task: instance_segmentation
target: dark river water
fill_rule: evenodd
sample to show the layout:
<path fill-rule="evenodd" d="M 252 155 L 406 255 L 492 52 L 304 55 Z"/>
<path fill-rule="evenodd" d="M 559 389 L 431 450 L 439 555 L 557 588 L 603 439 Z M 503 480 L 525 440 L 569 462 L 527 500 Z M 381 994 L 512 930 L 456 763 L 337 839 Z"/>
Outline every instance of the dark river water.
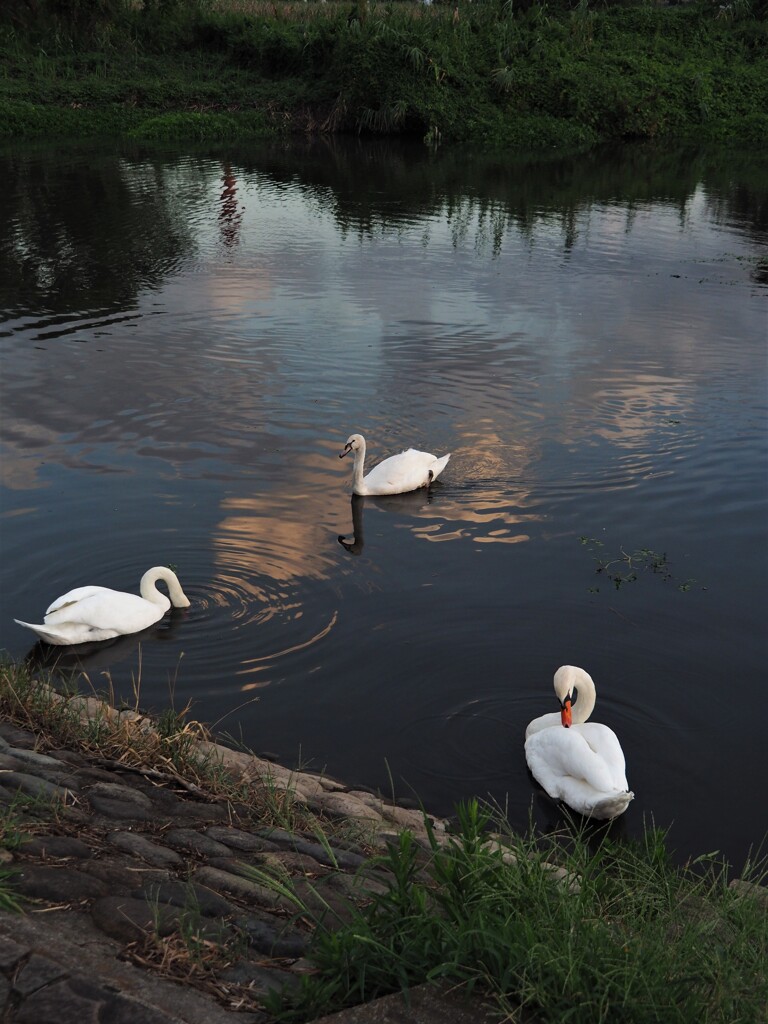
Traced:
<path fill-rule="evenodd" d="M 738 866 L 768 832 L 766 709 L 768 546 L 768 182 L 763 155 L 636 147 L 561 158 L 481 157 L 351 141 L 197 153 L 118 148 L 11 148 L 0 152 L 0 286 L 3 431 L 0 644 L 14 659 L 49 654 L 13 618 L 39 622 L 49 602 L 73 586 L 94 583 L 136 592 L 142 572 L 156 564 L 173 564 L 192 603 L 149 630 L 76 657 L 57 648 L 65 670 L 81 663 L 91 686 L 153 710 L 192 705 L 191 715 L 254 749 L 358 784 L 418 797 L 439 814 L 471 794 L 491 798 L 522 828 L 531 812 L 543 828 L 562 820 L 526 772 L 522 738 L 529 719 L 557 709 L 551 679 L 560 663 L 583 665 L 598 685 L 595 719 L 613 727 L 623 744 L 634 801 L 612 829 L 635 836 L 646 822 L 670 829 L 670 844 L 681 857 L 719 850 Z M 351 502 L 351 463 L 336 456 L 352 431 L 367 436 L 370 464 L 409 445 L 453 457 L 431 492 Z"/>

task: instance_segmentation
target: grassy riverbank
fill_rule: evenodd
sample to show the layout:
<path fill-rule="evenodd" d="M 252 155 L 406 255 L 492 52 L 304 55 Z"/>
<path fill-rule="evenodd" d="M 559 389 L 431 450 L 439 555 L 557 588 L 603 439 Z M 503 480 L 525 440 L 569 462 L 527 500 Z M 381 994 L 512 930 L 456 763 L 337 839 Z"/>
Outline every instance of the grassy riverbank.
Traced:
<path fill-rule="evenodd" d="M 393 878 L 389 891 L 360 910 L 340 928 L 319 926 L 310 953 L 318 973 L 303 978 L 299 991 L 272 998 L 269 1007 L 281 1021 L 304 1022 L 336 1009 L 431 980 L 464 987 L 497 1008 L 504 1021 L 534 1021 L 538 1024 L 596 1024 L 600 1023 L 729 1024 L 761 1020 L 768 1001 L 768 927 L 765 900 L 747 886 L 729 888 L 722 866 L 710 855 L 683 869 L 672 866 L 662 833 L 649 829 L 641 843 L 613 842 L 606 833 L 575 825 L 557 836 L 512 835 L 472 802 L 459 808 L 459 828 L 446 844 L 434 842 L 427 853 L 405 832 L 380 861 Z M 500 841 L 489 841 L 488 827 L 501 828 Z"/>
<path fill-rule="evenodd" d="M 501 147 L 584 145 L 607 139 L 674 137 L 764 143 L 768 136 L 768 28 L 765 0 L 733 0 L 723 5 L 707 0 L 677 6 L 544 3 L 458 0 L 457 4 L 273 2 L 226 0 L 131 2 L 127 0 L 40 0 L 36 5 L 10 5 L 0 17 L 0 138 L 123 135 L 137 138 L 191 140 L 259 137 L 292 131 L 406 134 L 432 142 L 469 142 Z"/>
<path fill-rule="evenodd" d="M 420 837 L 402 829 L 387 851 L 374 857 L 376 883 L 367 901 L 350 902 L 343 915 L 326 903 L 318 880 L 242 867 L 257 884 L 269 886 L 285 908 L 293 906 L 296 921 L 314 930 L 308 957 L 315 969 L 285 991 L 273 993 L 262 1002 L 274 1021 L 299 1022 L 426 981 L 443 981 L 491 1004 L 505 1020 L 584 1024 L 606 1021 L 630 1024 L 733 1024 L 760 1021 L 768 1001 L 768 920 L 765 891 L 741 879 L 733 883 L 716 854 L 707 854 L 682 867 L 673 864 L 662 833 L 649 829 L 640 843 L 611 839 L 610 829 L 576 824 L 556 835 L 515 835 L 500 817 L 485 813 L 475 800 L 459 808 L 455 833 L 448 837 L 430 829 Z M 170 713 L 153 723 L 132 709 L 117 717 L 94 699 L 62 698 L 20 666 L 0 664 L 0 715 L 39 736 L 39 752 L 71 749 L 106 758 L 166 782 L 170 778 L 238 805 L 249 799 L 254 820 L 320 836 L 320 823 L 292 805 L 284 792 L 281 801 L 254 799 L 254 787 L 231 781 L 219 763 L 195 753 L 203 728 Z M 0 847 L 16 849 L 20 827 L 12 803 L 0 799 Z M 13 872 L 0 872 L 0 910 L 24 910 L 14 894 Z M 193 939 L 164 935 L 156 943 L 173 943 L 175 963 L 199 951 Z M 218 955 L 208 938 L 204 951 L 214 978 Z M 744 876 L 760 882 L 762 865 L 746 868 Z"/>

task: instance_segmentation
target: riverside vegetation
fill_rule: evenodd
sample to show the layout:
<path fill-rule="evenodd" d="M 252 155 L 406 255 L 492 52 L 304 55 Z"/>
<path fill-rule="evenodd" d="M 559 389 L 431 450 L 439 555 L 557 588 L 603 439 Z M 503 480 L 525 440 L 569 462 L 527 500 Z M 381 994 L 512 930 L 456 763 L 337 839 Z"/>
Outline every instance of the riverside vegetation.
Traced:
<path fill-rule="evenodd" d="M 471 800 L 458 808 L 454 834 L 441 835 L 431 826 L 419 837 L 402 829 L 383 851 L 372 850 L 369 862 L 386 882 L 339 916 L 312 886 L 297 889 L 286 875 L 253 869 L 254 881 L 271 887 L 285 909 L 292 907 L 296 923 L 313 930 L 306 957 L 312 969 L 294 985 L 266 996 L 260 1004 L 275 1021 L 298 1022 L 427 981 L 461 987 L 493 1006 L 503 1020 L 590 1024 L 605 1021 L 633 1024 L 730 1024 L 762 1021 L 768 1000 L 768 917 L 766 913 L 765 864 L 754 860 L 734 882 L 715 852 L 676 867 L 661 832 L 649 828 L 639 843 L 612 839 L 607 828 L 574 824 L 555 835 L 514 835 L 500 816 Z M 82 703 L 53 693 L 49 685 L 20 665 L 0 665 L 0 716 L 37 735 L 40 750 L 68 747 L 167 775 L 239 804 L 254 797 L 196 751 L 195 738 L 205 735 L 202 727 L 173 712 L 165 713 L 151 729 L 143 716 L 119 717 L 94 703 L 86 721 L 78 711 Z M 311 828 L 330 851 L 335 828 L 351 825 L 313 822 L 282 793 L 280 801 L 260 798 L 251 808 L 266 823 L 294 830 Z M 183 931 L 163 939 L 178 978 L 180 960 L 200 958 L 200 943 Z M 19 841 L 19 807 L 0 800 L 0 846 L 13 850 Z M 23 912 L 11 871 L 0 873 L 0 912 Z M 205 942 L 205 973 L 216 978 L 215 941 Z M 162 956 L 154 968 L 168 970 L 169 956 Z"/>
<path fill-rule="evenodd" d="M 268 0 L 18 0 L 0 12 L 0 138 L 114 135 L 150 140 L 216 140 L 272 136 L 291 131 L 371 133 L 420 137 L 432 145 L 442 141 L 501 147 L 585 146 L 607 139 L 680 138 L 765 144 L 768 134 L 768 0 L 696 0 L 678 5 L 594 2 L 587 0 L 440 0 L 428 5 L 416 2 Z"/>

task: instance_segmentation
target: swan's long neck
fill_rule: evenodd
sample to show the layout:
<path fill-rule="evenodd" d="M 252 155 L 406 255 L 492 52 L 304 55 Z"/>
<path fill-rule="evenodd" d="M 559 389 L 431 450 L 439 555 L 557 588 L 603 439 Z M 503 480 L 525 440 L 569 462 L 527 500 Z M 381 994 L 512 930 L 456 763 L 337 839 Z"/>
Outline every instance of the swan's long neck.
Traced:
<path fill-rule="evenodd" d="M 577 693 L 577 699 L 572 705 L 572 724 L 582 724 L 588 720 L 594 708 L 596 700 L 596 691 L 594 683 L 590 675 L 584 670 L 578 667 L 569 665 L 560 667 L 555 675 L 555 692 L 561 701 L 575 689 Z"/>
<path fill-rule="evenodd" d="M 140 595 L 147 600 L 166 609 L 169 605 L 168 599 L 156 587 L 157 580 L 162 580 L 167 584 L 171 603 L 176 607 L 188 607 L 190 603 L 183 591 L 178 579 L 173 571 L 166 567 L 154 567 L 146 572 L 143 576 L 140 583 Z"/>
<path fill-rule="evenodd" d="M 354 452 L 353 479 L 353 490 L 357 493 L 361 493 L 363 486 L 364 468 L 364 464 L 366 453 L 366 444 L 364 440 L 361 440 L 360 445 Z"/>
<path fill-rule="evenodd" d="M 572 719 L 574 724 L 581 724 L 587 721 L 595 707 L 596 699 L 596 691 L 594 683 L 590 675 L 583 670 L 579 670 L 575 682 L 575 686 L 578 692 L 578 698 L 572 709 Z"/>

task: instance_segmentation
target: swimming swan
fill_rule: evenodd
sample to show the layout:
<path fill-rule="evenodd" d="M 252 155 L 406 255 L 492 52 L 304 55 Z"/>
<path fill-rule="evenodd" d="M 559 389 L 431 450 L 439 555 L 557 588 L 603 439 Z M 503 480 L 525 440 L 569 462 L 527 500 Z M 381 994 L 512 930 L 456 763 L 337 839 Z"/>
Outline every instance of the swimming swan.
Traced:
<path fill-rule="evenodd" d="M 596 690 L 591 676 L 581 668 L 567 665 L 559 668 L 554 677 L 554 688 L 561 705 L 561 712 L 544 715 L 531 721 L 526 730 L 525 751 L 527 763 L 534 777 L 553 799 L 561 800 L 578 812 L 591 818 L 610 819 L 623 813 L 634 796 L 627 784 L 624 754 L 615 733 L 604 725 L 586 722 L 595 706 Z"/>
<path fill-rule="evenodd" d="M 37 625 L 14 619 L 17 623 L 36 632 L 47 643 L 60 646 L 105 640 L 140 631 L 160 620 L 171 607 L 188 607 L 190 602 L 185 595 L 175 573 L 166 567 L 153 567 L 144 574 L 140 583 L 140 596 L 97 586 L 87 586 L 74 589 L 55 600 L 46 611 L 43 624 Z M 167 583 L 170 600 L 154 586 L 159 579 Z"/>
<path fill-rule="evenodd" d="M 432 454 L 411 449 L 390 457 L 381 462 L 364 477 L 363 470 L 366 451 L 366 441 L 361 434 L 351 434 L 338 458 L 344 458 L 350 451 L 354 451 L 353 486 L 353 493 L 359 495 L 380 495 L 405 493 L 431 484 L 444 468 L 450 458 L 450 454 L 438 458 Z"/>

